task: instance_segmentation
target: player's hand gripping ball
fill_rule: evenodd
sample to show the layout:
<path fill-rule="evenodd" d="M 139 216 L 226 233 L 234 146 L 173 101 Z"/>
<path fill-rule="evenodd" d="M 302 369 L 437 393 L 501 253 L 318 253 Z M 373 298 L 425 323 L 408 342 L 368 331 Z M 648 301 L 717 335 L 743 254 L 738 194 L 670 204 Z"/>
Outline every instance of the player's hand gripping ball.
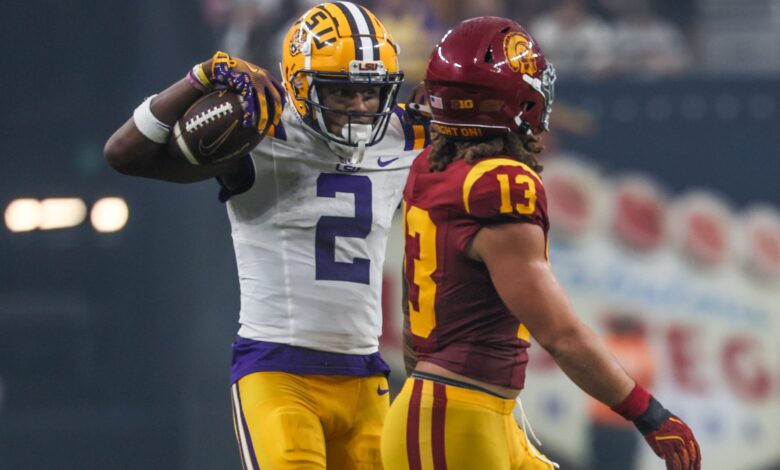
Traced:
<path fill-rule="evenodd" d="M 195 102 L 174 125 L 172 137 L 169 142 L 169 153 L 196 165 L 219 163 L 248 153 L 281 120 L 283 89 L 265 70 L 238 58 L 234 58 L 219 50 L 211 60 L 195 66 L 188 77 L 192 85 L 207 94 Z"/>
<path fill-rule="evenodd" d="M 241 59 L 232 57 L 223 52 L 219 51 L 212 58 L 211 80 L 216 86 L 220 85 L 242 96 L 246 105 L 244 109 L 243 123 L 245 127 L 255 126 L 258 132 L 264 135 L 269 130 L 270 126 L 278 124 L 282 111 L 282 87 L 263 69 Z"/>

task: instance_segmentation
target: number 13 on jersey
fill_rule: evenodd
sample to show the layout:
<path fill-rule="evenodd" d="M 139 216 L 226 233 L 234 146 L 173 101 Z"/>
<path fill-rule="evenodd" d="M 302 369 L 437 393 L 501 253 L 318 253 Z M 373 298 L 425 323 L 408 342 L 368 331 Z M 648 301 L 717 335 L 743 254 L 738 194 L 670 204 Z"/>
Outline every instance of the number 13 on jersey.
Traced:
<path fill-rule="evenodd" d="M 436 325 L 434 305 L 437 287 L 432 277 L 437 268 L 436 237 L 436 227 L 427 211 L 414 206 L 407 207 L 405 201 L 403 205 L 404 221 L 404 232 L 407 237 L 407 243 L 417 243 L 418 249 L 418 255 L 412 260 L 413 266 L 413 285 L 409 286 L 408 297 L 411 332 L 416 336 L 427 338 Z M 403 266 L 407 266 L 406 258 Z"/>
<path fill-rule="evenodd" d="M 526 220 L 537 212 L 538 188 L 536 182 L 538 178 L 532 170 L 520 162 L 503 158 L 485 160 L 474 165 L 465 178 L 463 184 L 463 206 L 465 213 L 460 216 L 504 223 L 514 220 Z M 436 327 L 436 307 L 437 287 L 435 275 L 439 266 L 437 246 L 437 226 L 428 210 L 409 204 L 404 200 L 404 228 L 406 243 L 405 256 L 412 259 L 404 259 L 405 276 L 409 285 L 407 302 L 409 310 L 411 333 L 417 337 L 428 338 Z M 522 325 L 517 336 L 524 339 L 529 335 Z M 474 193 L 479 193 L 474 208 L 470 203 Z"/>

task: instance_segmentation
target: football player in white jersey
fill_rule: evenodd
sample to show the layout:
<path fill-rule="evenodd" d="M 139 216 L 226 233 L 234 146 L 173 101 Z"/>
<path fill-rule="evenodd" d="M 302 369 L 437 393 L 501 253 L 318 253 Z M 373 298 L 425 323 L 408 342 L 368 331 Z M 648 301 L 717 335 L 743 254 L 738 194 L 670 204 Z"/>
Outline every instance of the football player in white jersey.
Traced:
<path fill-rule="evenodd" d="M 347 2 L 332 2 L 311 8 L 290 28 L 283 45 L 282 86 L 264 70 L 223 53 L 195 66 L 188 76 L 143 103 L 106 144 L 105 157 L 121 173 L 178 182 L 192 182 L 217 177 L 222 187 L 220 199 L 227 202 L 241 290 L 240 330 L 233 346 L 232 391 L 234 425 L 244 467 L 270 469 L 381 469 L 380 437 L 389 402 L 387 374 L 390 370 L 377 351 L 381 329 L 381 286 L 385 247 L 392 216 L 399 204 L 408 169 L 415 155 L 430 142 L 426 120 L 413 120 L 395 101 L 403 76 L 398 67 L 398 47 L 378 19 L 366 8 Z M 219 84 L 254 98 L 248 111 L 265 137 L 247 156 L 216 164 L 195 166 L 166 154 L 169 128 L 197 98 Z"/>

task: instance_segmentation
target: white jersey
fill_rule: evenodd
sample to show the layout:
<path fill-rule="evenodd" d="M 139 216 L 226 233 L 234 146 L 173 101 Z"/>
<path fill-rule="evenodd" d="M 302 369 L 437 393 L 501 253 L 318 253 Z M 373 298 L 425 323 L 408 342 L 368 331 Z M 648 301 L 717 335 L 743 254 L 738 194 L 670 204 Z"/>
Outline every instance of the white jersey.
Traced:
<path fill-rule="evenodd" d="M 279 126 L 250 153 L 254 168 L 254 180 L 249 189 L 230 198 L 227 204 L 237 262 L 241 294 L 240 337 L 345 354 L 370 354 L 378 351 L 378 338 L 381 333 L 381 288 L 386 243 L 393 214 L 400 202 L 409 167 L 424 145 L 422 126 L 403 125 L 398 113 L 393 115 L 383 140 L 367 149 L 361 164 L 342 164 L 324 141 L 306 130 L 292 108 L 286 106 Z"/>

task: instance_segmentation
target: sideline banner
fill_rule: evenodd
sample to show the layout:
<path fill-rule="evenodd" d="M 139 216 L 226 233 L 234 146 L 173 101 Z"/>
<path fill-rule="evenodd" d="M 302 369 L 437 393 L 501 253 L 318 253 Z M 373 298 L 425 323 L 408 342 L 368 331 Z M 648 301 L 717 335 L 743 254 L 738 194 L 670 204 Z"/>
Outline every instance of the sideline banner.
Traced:
<path fill-rule="evenodd" d="M 599 178 L 580 163 L 563 163 L 564 169 L 550 164 L 546 177 L 553 226 L 561 222 L 552 239 L 550 250 L 552 267 L 571 300 L 576 312 L 592 329 L 605 336 L 616 315 L 626 316 L 641 323 L 656 366 L 650 387 L 662 403 L 690 423 L 701 445 L 706 469 L 756 470 L 780 462 L 780 324 L 780 291 L 773 260 L 779 258 L 780 232 L 763 210 L 763 224 L 756 223 L 755 211 L 748 211 L 744 217 L 736 217 L 718 195 L 698 190 L 670 201 L 652 181 L 636 176 L 593 184 Z M 526 410 L 544 446 L 575 462 L 586 462 L 592 458 L 589 403 L 584 394 L 568 380 L 539 345 L 533 345 L 526 389 L 522 395 Z M 658 468 L 658 459 L 641 443 L 634 468 L 642 470 Z M 764 227 L 764 246 L 757 246 L 755 233 L 746 230 L 746 225 Z M 631 373 L 630 357 L 621 360 Z M 764 269 L 749 271 L 751 261 Z"/>

